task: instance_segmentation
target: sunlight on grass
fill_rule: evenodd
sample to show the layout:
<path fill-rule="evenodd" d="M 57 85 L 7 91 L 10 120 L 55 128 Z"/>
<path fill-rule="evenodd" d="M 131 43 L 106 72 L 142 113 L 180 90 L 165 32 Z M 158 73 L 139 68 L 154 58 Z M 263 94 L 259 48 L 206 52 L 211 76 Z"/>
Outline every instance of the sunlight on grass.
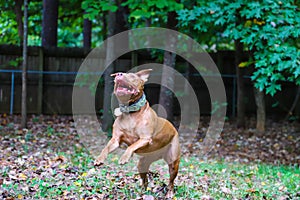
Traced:
<path fill-rule="evenodd" d="M 199 196 L 208 195 L 215 198 L 240 198 L 251 197 L 255 199 L 258 198 L 274 198 L 276 199 L 282 197 L 294 198 L 298 197 L 299 193 L 300 178 L 299 177 L 300 171 L 299 167 L 287 166 L 277 166 L 262 164 L 248 164 L 248 165 L 236 163 L 216 162 L 212 161 L 206 162 L 200 161 L 196 158 L 192 158 L 183 160 L 181 168 L 184 172 L 179 179 L 185 178 L 187 180 L 185 184 L 179 183 L 178 188 L 186 188 L 186 185 L 192 185 L 192 188 L 199 188 L 193 191 L 193 193 L 186 196 L 199 194 Z"/>

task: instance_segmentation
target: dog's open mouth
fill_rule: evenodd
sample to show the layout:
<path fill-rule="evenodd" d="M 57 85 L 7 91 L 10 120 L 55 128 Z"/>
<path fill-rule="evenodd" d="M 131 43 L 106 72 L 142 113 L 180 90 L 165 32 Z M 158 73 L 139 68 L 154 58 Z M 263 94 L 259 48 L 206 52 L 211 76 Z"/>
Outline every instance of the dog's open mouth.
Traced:
<path fill-rule="evenodd" d="M 116 87 L 115 92 L 117 96 L 132 95 L 137 93 L 137 89 L 136 89 L 132 86 L 128 84 L 123 81 L 119 81 L 116 83 Z"/>

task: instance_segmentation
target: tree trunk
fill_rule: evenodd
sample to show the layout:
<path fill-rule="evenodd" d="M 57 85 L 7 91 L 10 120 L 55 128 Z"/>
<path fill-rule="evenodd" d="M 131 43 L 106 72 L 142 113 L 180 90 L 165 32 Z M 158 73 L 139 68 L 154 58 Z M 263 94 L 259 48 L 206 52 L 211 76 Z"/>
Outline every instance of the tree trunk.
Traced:
<path fill-rule="evenodd" d="M 245 127 L 245 108 L 244 93 L 245 89 L 244 84 L 243 71 L 239 66 L 242 60 L 243 46 L 243 44 L 239 41 L 236 40 L 235 43 L 235 64 L 236 68 L 237 84 L 237 127 Z M 233 109 L 235 109 L 234 106 L 236 105 L 233 105 Z"/>
<path fill-rule="evenodd" d="M 112 63 L 111 66 L 106 69 L 104 73 L 104 93 L 103 112 L 103 116 L 102 127 L 103 131 L 110 132 L 113 122 L 113 118 L 111 110 L 111 100 L 113 89 L 113 83 L 112 79 L 110 75 L 114 72 L 115 67 L 115 63 Z M 107 31 L 108 29 L 107 37 L 110 37 L 125 30 L 127 30 L 126 25 L 126 21 L 124 18 L 125 14 L 122 12 L 126 12 L 126 10 L 124 9 L 120 9 L 121 7 L 119 4 L 119 9 L 115 12 L 109 12 L 107 18 Z M 113 56 L 114 58 L 115 50 L 117 49 L 118 41 L 115 43 L 111 42 L 107 44 L 106 56 L 106 60 L 109 61 Z M 111 0 L 111 4 L 115 4 L 115 0 Z M 119 41 L 122 42 L 124 41 Z"/>
<path fill-rule="evenodd" d="M 105 81 L 104 88 L 104 92 L 103 113 L 103 118 L 102 127 L 103 131 L 109 132 L 112 127 L 113 119 L 111 109 L 111 100 L 113 88 L 112 80 L 111 79 L 110 74 L 112 74 L 114 70 L 114 68 L 113 63 L 110 67 L 106 68 L 105 72 L 104 73 L 104 83 Z M 107 25 L 108 31 L 107 36 L 110 37 L 114 35 L 115 31 L 116 17 L 116 13 L 111 11 L 108 13 L 107 20 Z M 106 59 L 107 61 L 111 59 L 114 55 L 114 50 L 115 52 L 113 40 L 112 42 L 107 43 L 106 52 Z"/>
<path fill-rule="evenodd" d="M 184 94 L 185 102 L 189 102 L 190 94 L 189 86 L 189 81 L 190 73 L 189 64 L 186 60 L 185 64 L 186 68 L 185 75 L 185 79 L 186 79 L 184 87 Z M 183 106 L 183 111 L 182 115 L 185 116 L 190 116 L 190 114 L 188 114 L 192 111 L 190 110 L 191 106 L 189 103 L 185 103 Z M 189 125 L 192 121 L 193 120 L 189 117 L 184 117 L 182 123 L 182 124 Z"/>
<path fill-rule="evenodd" d="M 57 0 L 43 0 L 43 10 L 42 29 L 42 46 L 45 47 L 56 47 L 57 45 L 57 34 L 58 14 L 58 9 L 59 1 Z"/>
<path fill-rule="evenodd" d="M 162 85 L 160 89 L 159 102 L 159 103 L 165 110 L 167 115 L 167 119 L 171 121 L 173 120 L 173 102 L 174 80 L 175 78 L 174 73 L 169 73 L 165 70 L 163 70 L 162 73 L 162 78 L 161 83 Z M 176 54 L 169 52 L 165 51 L 164 56 L 164 62 L 163 64 L 169 67 L 174 68 L 175 64 L 176 56 Z M 160 109 L 158 109 L 158 115 L 160 115 L 162 114 Z M 164 85 L 168 86 L 168 88 L 163 86 Z"/>
<path fill-rule="evenodd" d="M 103 16 L 102 14 L 101 19 L 103 24 L 102 26 L 101 35 L 103 36 L 103 40 L 107 39 L 108 30 L 107 29 L 108 18 L 107 20 L 108 16 L 108 13 L 107 12 L 103 12 Z"/>
<path fill-rule="evenodd" d="M 257 117 L 256 128 L 258 132 L 263 133 L 265 132 L 265 128 L 266 116 L 265 102 L 264 93 L 258 89 L 254 87 L 254 92 L 255 100 L 257 108 Z"/>
<path fill-rule="evenodd" d="M 18 28 L 18 33 L 20 40 L 20 45 L 24 44 L 23 43 L 23 19 L 22 21 L 23 14 L 22 10 L 23 0 L 15 0 L 15 4 L 14 11 L 16 15 L 16 20 Z"/>
<path fill-rule="evenodd" d="M 88 19 L 84 19 L 83 30 L 83 47 L 88 50 L 92 49 L 91 48 L 92 31 L 92 22 Z"/>
<path fill-rule="evenodd" d="M 21 128 L 26 128 L 27 120 L 27 45 L 28 27 L 28 0 L 24 0 L 24 27 L 23 46 L 23 57 L 22 76 L 22 93 L 21 112 L 21 118 L 22 116 L 21 123 Z"/>
<path fill-rule="evenodd" d="M 300 86 L 298 86 L 296 95 L 294 99 L 293 103 L 287 114 L 285 118 L 285 120 L 289 120 L 290 117 L 294 115 L 293 114 L 294 110 L 299 102 L 300 94 Z"/>
<path fill-rule="evenodd" d="M 163 70 L 162 75 L 162 79 L 161 81 L 162 85 L 160 89 L 159 102 L 159 103 L 165 110 L 167 115 L 167 119 L 171 121 L 173 121 L 173 98 L 174 84 L 174 80 L 175 78 L 174 73 L 169 73 L 165 70 Z M 164 54 L 164 59 L 163 64 L 167 66 L 168 67 L 175 68 L 176 56 L 177 55 L 171 52 L 165 51 Z M 171 29 L 175 27 L 176 27 L 177 23 L 177 19 L 176 21 L 177 16 L 176 12 L 169 12 L 168 15 L 167 24 L 167 28 Z M 175 38 L 169 37 L 169 41 L 168 39 L 167 44 L 169 46 L 175 46 L 177 42 L 177 38 Z M 158 115 L 160 115 L 162 111 L 158 108 Z M 163 85 L 166 85 L 170 88 L 163 87 Z"/>

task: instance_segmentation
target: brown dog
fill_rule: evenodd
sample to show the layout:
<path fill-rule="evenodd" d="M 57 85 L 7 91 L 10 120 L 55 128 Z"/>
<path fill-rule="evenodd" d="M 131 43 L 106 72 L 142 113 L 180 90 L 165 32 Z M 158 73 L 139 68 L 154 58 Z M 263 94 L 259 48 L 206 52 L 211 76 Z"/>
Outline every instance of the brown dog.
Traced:
<path fill-rule="evenodd" d="M 158 117 L 154 110 L 151 108 L 146 100 L 144 92 L 143 93 L 144 84 L 148 79 L 151 68 L 134 73 L 117 73 L 110 75 L 115 77 L 114 93 L 118 99 L 120 107 L 114 110 L 117 117 L 113 125 L 113 131 L 112 138 L 108 143 L 94 163 L 96 165 L 101 165 L 107 157 L 108 153 L 113 152 L 121 143 L 125 143 L 129 146 L 119 160 L 119 164 L 126 164 L 134 152 L 141 156 L 138 165 L 138 170 L 141 177 L 144 188 L 146 188 L 148 183 L 147 175 L 151 163 L 161 158 L 165 160 L 169 167 L 170 178 L 169 180 L 167 198 L 172 197 L 174 193 L 174 180 L 177 176 L 180 159 L 180 149 L 178 132 L 170 122 L 162 118 Z"/>

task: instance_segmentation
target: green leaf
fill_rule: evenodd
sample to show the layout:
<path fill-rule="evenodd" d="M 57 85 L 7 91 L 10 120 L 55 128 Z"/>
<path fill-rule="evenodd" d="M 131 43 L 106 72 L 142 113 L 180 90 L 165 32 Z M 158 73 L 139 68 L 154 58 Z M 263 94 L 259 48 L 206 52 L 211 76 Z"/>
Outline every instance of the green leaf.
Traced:
<path fill-rule="evenodd" d="M 271 53 L 270 59 L 270 63 L 273 64 L 277 63 L 281 61 L 280 55 L 275 53 L 275 54 L 272 55 Z"/>
<path fill-rule="evenodd" d="M 247 67 L 252 64 L 253 64 L 253 61 L 245 61 L 247 62 L 242 62 L 237 66 L 241 68 Z"/>
<path fill-rule="evenodd" d="M 265 59 L 260 59 L 262 60 L 257 60 L 255 63 L 255 67 L 258 68 L 264 67 L 267 66 L 267 60 Z"/>
<path fill-rule="evenodd" d="M 266 88 L 266 94 L 271 94 L 269 95 L 274 96 L 275 95 L 277 91 L 281 91 L 281 85 L 277 84 L 276 84 L 274 81 L 270 86 Z"/>
<path fill-rule="evenodd" d="M 131 17 L 135 18 L 136 19 L 145 18 L 149 18 L 153 15 L 152 14 L 151 12 L 145 12 L 142 10 L 136 10 L 132 12 L 130 16 Z"/>
<path fill-rule="evenodd" d="M 101 2 L 101 7 L 103 11 L 107 11 L 116 12 L 118 8 L 119 7 L 115 5 L 111 5 L 111 4 L 107 2 L 103 2 L 102 4 Z"/>
<path fill-rule="evenodd" d="M 86 0 L 87 1 L 83 1 L 81 5 L 81 7 L 84 11 L 85 10 L 89 7 L 89 4 L 90 2 Z"/>
<path fill-rule="evenodd" d="M 156 4 L 155 4 L 158 8 L 162 9 L 163 8 L 167 5 L 166 2 L 167 1 L 156 1 Z"/>
<path fill-rule="evenodd" d="M 215 25 L 217 26 L 220 25 L 224 25 L 226 21 L 224 16 L 219 18 L 215 21 Z"/>
<path fill-rule="evenodd" d="M 276 102 L 272 104 L 272 108 L 278 107 L 279 103 L 279 101 L 276 101 Z"/>

